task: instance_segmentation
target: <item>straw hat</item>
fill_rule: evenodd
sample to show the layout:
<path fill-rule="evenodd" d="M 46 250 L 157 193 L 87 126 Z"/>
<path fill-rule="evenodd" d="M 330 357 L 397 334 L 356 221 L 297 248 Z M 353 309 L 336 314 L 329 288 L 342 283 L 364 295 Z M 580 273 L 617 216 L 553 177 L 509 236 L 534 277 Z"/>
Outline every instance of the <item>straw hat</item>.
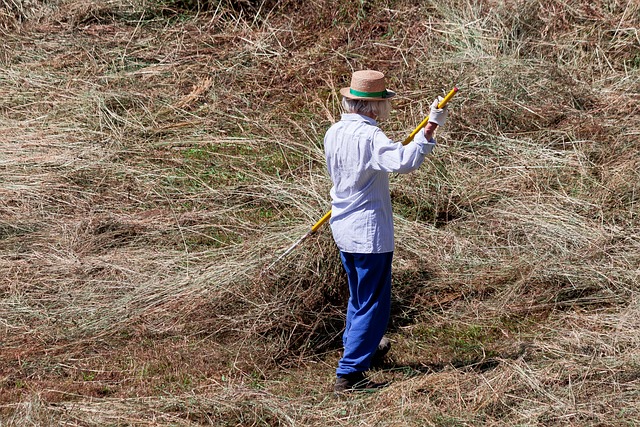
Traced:
<path fill-rule="evenodd" d="M 372 101 L 377 100 L 382 100 L 394 97 L 396 94 L 392 91 L 385 88 L 385 78 L 383 73 L 372 70 L 362 70 L 353 72 L 350 87 L 340 89 L 340 93 L 345 97 L 351 99 L 368 100 Z"/>

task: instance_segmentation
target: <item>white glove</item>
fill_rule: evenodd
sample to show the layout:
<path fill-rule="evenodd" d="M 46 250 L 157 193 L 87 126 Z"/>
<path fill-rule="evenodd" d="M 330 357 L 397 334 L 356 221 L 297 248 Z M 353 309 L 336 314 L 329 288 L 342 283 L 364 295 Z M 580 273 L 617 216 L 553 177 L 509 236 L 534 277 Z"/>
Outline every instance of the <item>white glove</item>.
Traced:
<path fill-rule="evenodd" d="M 440 110 L 437 105 L 445 98 L 438 96 L 433 102 L 430 108 L 429 121 L 430 122 L 438 124 L 439 126 L 443 126 L 446 122 L 447 117 L 448 115 L 448 111 L 446 106 Z"/>

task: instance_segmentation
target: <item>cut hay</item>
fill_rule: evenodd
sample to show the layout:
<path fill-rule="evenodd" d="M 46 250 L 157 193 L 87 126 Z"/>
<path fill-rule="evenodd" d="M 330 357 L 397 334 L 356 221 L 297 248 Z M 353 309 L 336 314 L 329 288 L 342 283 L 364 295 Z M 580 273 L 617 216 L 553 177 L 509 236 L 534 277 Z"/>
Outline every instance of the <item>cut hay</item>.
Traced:
<path fill-rule="evenodd" d="M 422 6 L 407 1 L 207 2 L 74 1 L 34 2 L 0 0 L 3 43 L 0 60 L 0 414 L 1 425 L 284 425 L 288 426 L 619 425 L 640 425 L 639 367 L 640 199 L 638 5 L 634 2 L 592 2 L 548 0 L 526 3 L 450 1 Z M 336 399 L 330 391 L 340 350 L 346 297 L 345 277 L 327 225 L 264 273 L 266 269 L 331 207 L 322 145 L 324 132 L 340 115 L 337 91 L 357 68 L 384 69 L 398 95 L 391 118 L 380 127 L 400 141 L 423 119 L 432 98 L 459 84 L 446 127 L 438 131 L 438 148 L 414 174 L 391 176 L 396 233 L 390 355 L 371 374 L 374 380 L 390 382 L 381 392 Z"/>

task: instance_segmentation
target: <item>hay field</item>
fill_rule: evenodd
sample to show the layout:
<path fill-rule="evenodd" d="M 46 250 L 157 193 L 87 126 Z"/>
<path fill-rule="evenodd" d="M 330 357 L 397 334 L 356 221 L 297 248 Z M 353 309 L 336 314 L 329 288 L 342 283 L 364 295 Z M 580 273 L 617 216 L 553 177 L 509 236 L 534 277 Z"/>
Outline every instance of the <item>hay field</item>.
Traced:
<path fill-rule="evenodd" d="M 0 426 L 640 426 L 640 4 L 632 0 L 443 0 L 439 2 L 399 0 L 296 1 L 222 0 L 0 0 Z M 337 251 L 326 226 L 263 276 L 262 271 L 331 207 L 322 146 L 323 133 L 341 114 L 336 90 L 347 85 L 351 71 L 364 68 L 382 69 L 398 94 L 390 120 L 380 125 L 389 136 L 401 141 L 425 116 L 432 99 L 459 85 L 436 151 L 415 174 L 392 176 L 396 239 L 390 357 L 371 376 L 391 384 L 377 393 L 335 398 L 332 392 L 347 294 Z"/>

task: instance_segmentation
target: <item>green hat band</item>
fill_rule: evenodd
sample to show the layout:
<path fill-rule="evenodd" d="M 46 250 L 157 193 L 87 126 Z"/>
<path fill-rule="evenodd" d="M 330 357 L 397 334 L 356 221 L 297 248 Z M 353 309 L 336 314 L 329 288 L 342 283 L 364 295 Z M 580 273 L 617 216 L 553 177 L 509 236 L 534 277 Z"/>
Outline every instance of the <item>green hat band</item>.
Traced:
<path fill-rule="evenodd" d="M 349 90 L 350 94 L 359 97 L 371 98 L 386 97 L 387 92 L 386 90 L 379 92 L 366 92 L 360 91 L 350 88 Z"/>

